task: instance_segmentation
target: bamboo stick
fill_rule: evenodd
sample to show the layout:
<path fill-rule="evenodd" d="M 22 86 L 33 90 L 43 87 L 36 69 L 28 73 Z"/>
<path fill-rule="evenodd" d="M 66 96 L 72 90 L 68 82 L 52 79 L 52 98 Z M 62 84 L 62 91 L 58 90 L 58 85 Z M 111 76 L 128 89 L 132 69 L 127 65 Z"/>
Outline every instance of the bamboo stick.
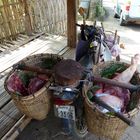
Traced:
<path fill-rule="evenodd" d="M 35 17 L 34 8 L 35 2 L 33 1 L 28 1 L 28 9 L 30 17 L 32 29 L 32 31 L 35 31 L 35 25 L 36 21 Z"/>
<path fill-rule="evenodd" d="M 25 14 L 25 27 L 27 35 L 30 35 L 28 36 L 32 35 L 32 29 L 30 17 L 29 12 L 28 8 L 29 9 L 28 7 L 27 0 L 23 0 L 24 4 Z"/>
<path fill-rule="evenodd" d="M 8 22 L 9 25 L 10 35 L 12 35 L 12 38 L 15 39 L 16 39 L 16 35 L 15 37 L 16 33 L 16 31 L 14 26 L 12 22 L 13 22 L 12 17 L 12 12 L 10 10 L 10 6 L 9 5 L 5 7 L 6 6 L 4 6 L 4 10 L 6 14 L 7 17 L 10 18 Z M 8 0 L 2 0 L 4 5 L 9 4 L 8 3 Z"/>
<path fill-rule="evenodd" d="M 8 21 L 7 16 L 5 12 L 4 6 L 2 9 L 1 7 L 2 18 L 3 16 L 3 22 L 2 26 L 4 26 L 2 28 L 4 35 L 5 38 L 8 39 L 9 39 L 9 37 L 11 34 L 10 33 Z"/>
<path fill-rule="evenodd" d="M 13 15 L 14 17 L 12 18 L 15 18 L 14 21 L 16 32 L 16 33 L 20 33 L 19 29 L 18 29 L 20 25 L 20 24 L 19 20 L 20 22 L 19 18 L 19 14 L 17 8 L 17 3 L 16 5 L 14 4 L 12 5 Z M 10 1 L 13 3 L 16 1 L 12 0 Z"/>

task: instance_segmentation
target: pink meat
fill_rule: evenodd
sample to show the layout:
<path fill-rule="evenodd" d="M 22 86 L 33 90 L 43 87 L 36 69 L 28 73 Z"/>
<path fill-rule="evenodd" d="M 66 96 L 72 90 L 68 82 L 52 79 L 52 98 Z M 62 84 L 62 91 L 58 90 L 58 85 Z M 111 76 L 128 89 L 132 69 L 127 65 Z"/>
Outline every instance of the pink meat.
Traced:
<path fill-rule="evenodd" d="M 46 81 L 41 79 L 37 77 L 31 79 L 29 84 L 28 87 L 28 92 L 29 94 L 33 94 L 39 90 L 45 85 Z"/>
<path fill-rule="evenodd" d="M 131 63 L 131 65 L 124 71 L 114 78 L 114 80 L 116 80 L 120 82 L 129 83 L 129 82 L 133 76 L 137 68 L 138 64 L 138 63 L 140 60 L 140 54 L 136 54 L 133 58 L 132 56 Z"/>
<path fill-rule="evenodd" d="M 7 82 L 7 86 L 8 90 L 12 93 L 18 93 L 24 96 L 28 95 L 27 90 L 25 86 L 22 82 L 20 78 L 21 77 L 19 77 L 17 72 L 13 72 L 15 73 L 12 73 L 10 77 L 8 78 Z"/>
<path fill-rule="evenodd" d="M 128 103 L 130 98 L 129 91 L 130 90 L 119 88 L 120 87 L 110 86 L 105 86 L 105 87 L 97 91 L 96 94 L 97 95 L 99 96 L 100 93 L 101 98 L 100 96 L 99 98 L 109 105 L 115 109 L 118 109 L 118 107 L 120 111 L 124 112 L 126 107 Z M 102 95 L 104 95 L 105 93 L 105 96 L 101 96 Z"/>
<path fill-rule="evenodd" d="M 119 109 L 123 112 L 124 112 L 127 105 L 130 99 L 130 97 L 129 90 L 120 88 L 118 87 L 107 85 L 102 85 L 102 89 L 101 89 L 96 92 L 96 96 L 97 94 L 101 100 L 102 100 L 115 109 L 121 108 Z M 138 63 L 140 60 L 140 54 L 136 54 L 131 60 L 131 64 L 126 70 L 119 74 L 114 78 L 112 79 L 117 81 L 120 82 L 129 83 L 129 82 L 133 76 L 137 68 L 138 64 Z M 100 97 L 99 95 L 100 93 Z M 101 96 L 102 95 L 104 96 Z"/>
<path fill-rule="evenodd" d="M 109 97 L 108 95 L 101 96 L 100 99 L 109 105 L 116 110 L 118 111 L 122 110 L 120 109 L 123 108 L 123 101 L 118 98 L 117 96 L 111 95 L 109 93 Z"/>

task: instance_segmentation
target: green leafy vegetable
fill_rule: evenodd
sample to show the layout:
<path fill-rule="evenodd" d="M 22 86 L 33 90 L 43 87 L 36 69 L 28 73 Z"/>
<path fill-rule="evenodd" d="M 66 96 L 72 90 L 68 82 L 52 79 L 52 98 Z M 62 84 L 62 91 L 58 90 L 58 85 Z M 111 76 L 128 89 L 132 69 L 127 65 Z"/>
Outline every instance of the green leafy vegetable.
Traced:
<path fill-rule="evenodd" d="M 112 78 L 112 75 L 113 77 L 116 72 L 118 73 L 121 73 L 123 71 L 127 68 L 124 64 L 114 64 L 116 63 L 113 64 L 109 67 L 102 70 L 101 75 L 101 77 Z"/>
<path fill-rule="evenodd" d="M 106 114 L 110 116 L 115 116 L 115 113 L 113 112 L 107 112 Z"/>
<path fill-rule="evenodd" d="M 90 91 L 92 91 L 94 93 L 101 88 L 100 87 L 99 85 L 93 85 L 95 86 L 91 87 Z"/>
<path fill-rule="evenodd" d="M 92 87 L 91 87 L 89 91 L 87 93 L 88 98 L 91 102 L 92 100 L 92 98 L 96 91 L 100 89 L 100 86 L 96 85 Z"/>
<path fill-rule="evenodd" d="M 18 75 L 20 78 L 22 82 L 25 86 L 26 87 L 28 87 L 28 85 L 30 81 L 30 79 L 34 77 L 35 75 L 35 73 L 26 71 L 20 71 L 19 70 Z"/>
<path fill-rule="evenodd" d="M 128 112 L 132 110 L 137 107 L 137 106 L 139 102 L 139 97 L 140 99 L 139 95 L 140 97 L 139 93 L 135 92 L 134 92 L 130 94 L 130 100 L 128 105 L 127 106 L 126 111 Z"/>

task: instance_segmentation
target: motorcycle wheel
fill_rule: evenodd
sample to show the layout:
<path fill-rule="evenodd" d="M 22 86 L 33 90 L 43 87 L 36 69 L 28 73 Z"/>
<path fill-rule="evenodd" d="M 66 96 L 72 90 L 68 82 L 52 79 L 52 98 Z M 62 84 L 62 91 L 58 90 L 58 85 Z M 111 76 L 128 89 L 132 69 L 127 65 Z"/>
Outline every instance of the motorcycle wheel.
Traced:
<path fill-rule="evenodd" d="M 87 130 L 87 126 L 85 120 L 81 119 L 82 120 L 76 120 L 76 121 L 65 119 L 61 119 L 63 127 L 63 131 L 65 134 L 66 135 L 70 135 L 76 138 L 77 139 L 83 138 L 87 135 L 88 131 Z"/>
<path fill-rule="evenodd" d="M 87 135 L 88 131 L 87 125 L 84 108 L 83 101 L 84 103 L 84 99 L 82 95 L 83 94 L 80 94 L 77 99 L 77 100 L 74 101 L 75 111 L 75 118 L 74 122 L 72 119 L 71 122 L 71 129 L 72 135 L 76 137 L 77 139 L 82 138 L 83 138 Z M 80 87 L 84 86 L 82 85 L 80 85 Z M 82 93 L 82 91 L 79 92 Z M 81 89 L 83 88 L 79 88 Z"/>
<path fill-rule="evenodd" d="M 83 117 L 82 119 L 82 117 L 76 120 L 77 121 L 72 121 L 71 124 L 72 125 L 71 129 L 72 135 L 76 137 L 77 138 L 84 138 L 87 134 L 88 132 L 85 118 Z"/>

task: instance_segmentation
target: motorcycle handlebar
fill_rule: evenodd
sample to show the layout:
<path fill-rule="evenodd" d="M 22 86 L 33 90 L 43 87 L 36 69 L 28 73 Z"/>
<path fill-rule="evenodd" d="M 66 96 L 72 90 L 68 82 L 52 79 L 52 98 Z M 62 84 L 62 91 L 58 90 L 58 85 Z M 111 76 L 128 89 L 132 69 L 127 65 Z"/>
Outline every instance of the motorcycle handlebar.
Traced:
<path fill-rule="evenodd" d="M 64 91 L 71 92 L 78 92 L 78 90 L 76 88 L 67 86 L 68 87 L 62 86 L 50 86 L 49 89 L 57 92 L 66 92 Z"/>
<path fill-rule="evenodd" d="M 76 23 L 76 26 L 80 26 L 79 27 L 84 29 L 88 29 L 88 27 L 93 27 L 91 26 L 96 27 L 93 25 L 88 25 L 80 24 Z"/>
<path fill-rule="evenodd" d="M 76 26 L 82 27 L 81 26 L 81 25 L 77 23 L 76 22 Z M 83 24 L 82 23 L 82 25 L 83 25 Z"/>

